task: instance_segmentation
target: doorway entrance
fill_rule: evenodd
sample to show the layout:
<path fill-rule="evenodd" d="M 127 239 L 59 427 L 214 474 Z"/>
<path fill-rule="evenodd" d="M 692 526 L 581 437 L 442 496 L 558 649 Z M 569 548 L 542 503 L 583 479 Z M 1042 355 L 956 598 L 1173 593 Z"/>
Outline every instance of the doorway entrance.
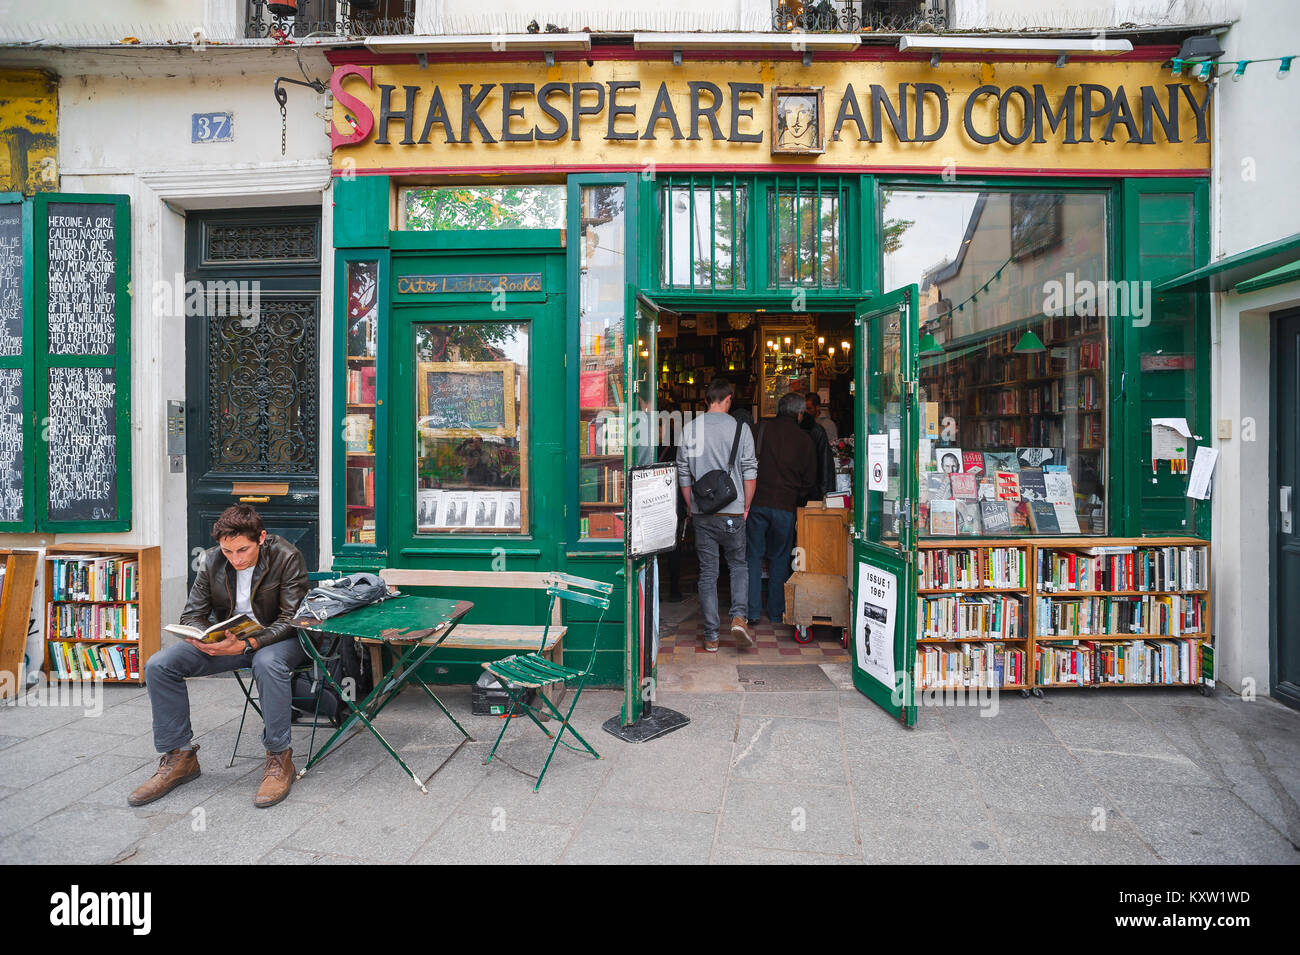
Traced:
<path fill-rule="evenodd" d="M 1300 489 L 1300 309 L 1275 316 L 1273 323 L 1273 405 L 1272 416 L 1275 454 L 1272 485 L 1273 543 L 1272 620 L 1270 648 L 1272 681 L 1271 695 L 1289 706 L 1300 709 L 1300 629 L 1293 624 L 1300 612 L 1300 528 L 1297 524 L 1297 493 Z"/>
<path fill-rule="evenodd" d="M 816 485 L 801 496 L 800 525 L 810 537 L 806 515 L 838 510 L 839 521 L 822 521 L 819 526 L 835 525 L 830 535 L 818 530 L 816 540 L 795 540 L 795 548 L 839 548 L 840 591 L 845 592 L 849 525 L 851 521 L 853 406 L 853 314 L 848 312 L 790 313 L 757 312 L 744 314 L 685 311 L 660 317 L 656 374 L 660 461 L 675 459 L 683 426 L 708 410 L 707 391 L 712 380 L 722 378 L 734 385 L 731 414 L 748 425 L 756 443 L 775 419 L 780 398 L 793 390 L 816 398 L 799 416 L 816 454 Z M 704 649 L 704 625 L 699 603 L 699 561 L 693 525 L 685 520 L 677 549 L 659 557 L 661 613 L 659 667 L 661 684 L 704 688 L 716 682 L 768 684 L 783 677 L 766 671 L 769 666 L 816 668 L 824 664 L 848 664 L 847 621 L 837 616 L 823 624 L 796 615 L 790 605 L 774 620 L 769 613 L 773 576 L 771 562 L 760 556 L 760 599 L 749 602 L 760 609 L 757 615 L 746 614 L 755 645 L 741 649 L 729 631 L 730 569 L 721 556 L 716 587 L 721 625 L 717 653 Z M 803 551 L 795 552 L 794 571 L 811 570 Z M 785 675 L 804 686 L 810 679 L 792 669 Z M 814 445 L 813 424 L 822 434 Z"/>
<path fill-rule="evenodd" d="M 309 570 L 317 570 L 319 551 L 319 330 L 321 251 L 320 209 L 318 207 L 190 213 L 186 226 L 186 290 L 196 290 L 199 305 L 186 318 L 188 544 L 192 555 L 212 546 L 210 527 L 225 507 L 241 502 L 256 506 L 269 531 L 284 538 L 301 550 Z M 190 583 L 197 571 L 191 559 Z"/>

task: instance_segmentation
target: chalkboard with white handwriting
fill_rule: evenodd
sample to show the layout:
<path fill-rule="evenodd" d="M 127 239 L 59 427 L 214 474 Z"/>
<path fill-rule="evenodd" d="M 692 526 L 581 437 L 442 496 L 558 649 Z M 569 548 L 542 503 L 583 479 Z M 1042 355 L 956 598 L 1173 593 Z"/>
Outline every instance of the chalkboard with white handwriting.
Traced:
<path fill-rule="evenodd" d="M 14 357 L 22 354 L 23 344 L 23 259 L 22 204 L 12 203 L 0 205 L 0 357 Z"/>
<path fill-rule="evenodd" d="M 23 371 L 17 368 L 0 368 L 0 522 L 21 522 L 24 518 L 24 440 Z"/>
<path fill-rule="evenodd" d="M 117 516 L 117 449 L 115 419 L 117 388 L 115 369 L 99 367 L 52 367 L 48 369 L 49 405 L 48 439 L 49 469 L 49 520 L 54 521 L 114 520 Z"/>
<path fill-rule="evenodd" d="M 116 287 L 115 205 L 103 203 L 50 203 L 47 207 L 48 295 L 47 304 L 49 355 L 115 355 Z"/>

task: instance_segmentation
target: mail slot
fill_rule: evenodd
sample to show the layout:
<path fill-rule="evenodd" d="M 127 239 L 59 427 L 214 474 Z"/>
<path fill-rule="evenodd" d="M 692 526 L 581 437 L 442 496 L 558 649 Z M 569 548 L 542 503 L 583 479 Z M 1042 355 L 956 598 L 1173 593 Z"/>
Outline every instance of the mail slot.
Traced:
<path fill-rule="evenodd" d="M 288 494 L 289 486 L 287 482 L 233 482 L 232 487 L 232 495 L 240 497 L 241 501 L 248 503 L 266 503 L 270 496 L 284 496 Z"/>

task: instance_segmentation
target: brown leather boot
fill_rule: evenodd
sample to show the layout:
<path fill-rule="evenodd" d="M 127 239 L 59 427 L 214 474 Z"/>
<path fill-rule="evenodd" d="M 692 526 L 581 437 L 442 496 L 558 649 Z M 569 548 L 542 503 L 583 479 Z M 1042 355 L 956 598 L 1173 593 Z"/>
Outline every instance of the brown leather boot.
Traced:
<path fill-rule="evenodd" d="M 263 779 L 254 800 L 255 808 L 266 808 L 277 804 L 287 796 L 295 778 L 295 768 L 291 760 L 292 749 L 277 753 L 267 752 Z"/>
<path fill-rule="evenodd" d="M 150 779 L 131 793 L 128 798 L 128 805 L 135 807 L 141 806 L 156 800 L 180 785 L 198 777 L 201 773 L 196 754 L 199 746 L 195 745 L 192 750 L 172 750 L 162 755 L 157 771 Z"/>

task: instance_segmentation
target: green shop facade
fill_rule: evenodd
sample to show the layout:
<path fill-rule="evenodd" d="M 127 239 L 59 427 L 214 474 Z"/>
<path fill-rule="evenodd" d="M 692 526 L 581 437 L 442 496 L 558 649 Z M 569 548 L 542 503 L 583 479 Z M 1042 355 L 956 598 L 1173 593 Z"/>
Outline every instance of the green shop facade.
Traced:
<path fill-rule="evenodd" d="M 916 718 L 914 688 L 923 551 L 950 537 L 963 547 L 1014 539 L 1209 538 L 1209 502 L 1187 497 L 1188 473 L 1153 440 L 1153 419 L 1185 419 L 1192 443 L 1209 442 L 1209 330 L 1206 304 L 1186 294 L 1151 294 L 1152 284 L 1204 264 L 1207 254 L 1210 87 L 1170 74 L 1171 48 L 1147 47 L 1122 56 L 1036 59 L 922 58 L 881 50 L 740 60 L 722 50 L 684 57 L 602 47 L 580 54 L 503 53 L 474 55 L 333 53 L 334 421 L 339 422 L 331 484 L 334 569 L 421 568 L 454 571 L 559 571 L 614 583 L 616 598 L 598 633 L 594 611 L 566 609 L 565 663 L 593 666 L 595 684 L 624 687 L 623 722 L 636 721 L 654 680 L 654 560 L 627 556 L 626 468 L 655 460 L 665 434 L 658 385 L 688 346 L 665 331 L 703 313 L 718 315 L 721 338 L 738 327 L 750 369 L 779 348 L 762 329 L 822 321 L 852 345 L 838 366 L 852 396 L 841 420 L 856 437 L 851 487 L 854 684 L 909 725 Z M 545 593 L 465 588 L 455 594 L 476 604 L 468 622 L 541 624 Z M 1016 464 L 1027 486 L 1064 488 L 1054 514 L 1038 515 L 992 480 Z M 448 683 L 476 680 L 481 657 L 451 650 L 433 676 Z"/>

